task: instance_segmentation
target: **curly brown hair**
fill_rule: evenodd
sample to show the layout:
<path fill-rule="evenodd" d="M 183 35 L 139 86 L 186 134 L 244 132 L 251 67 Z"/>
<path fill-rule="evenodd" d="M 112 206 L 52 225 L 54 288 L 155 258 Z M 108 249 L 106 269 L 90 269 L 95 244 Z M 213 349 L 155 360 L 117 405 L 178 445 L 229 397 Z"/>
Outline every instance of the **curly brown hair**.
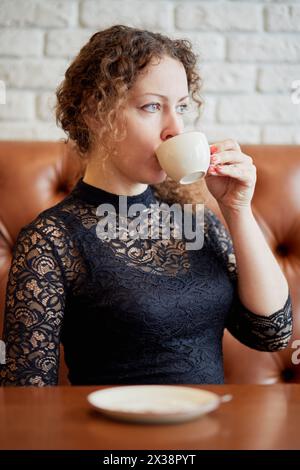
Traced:
<path fill-rule="evenodd" d="M 64 80 L 56 90 L 57 102 L 55 107 L 57 124 L 61 126 L 68 137 L 65 141 L 72 140 L 76 145 L 78 152 L 81 157 L 87 156 L 95 145 L 99 145 L 106 155 L 113 151 L 113 142 L 121 138 L 126 130 L 124 126 L 117 126 L 117 118 L 121 116 L 122 107 L 126 101 L 127 93 L 135 82 L 139 73 L 154 59 L 168 56 L 180 61 L 183 65 L 187 74 L 188 89 L 199 110 L 202 104 L 202 100 L 199 94 L 202 83 L 201 79 L 196 70 L 197 57 L 192 50 L 192 43 L 186 39 L 177 39 L 173 40 L 161 34 L 122 25 L 115 25 L 107 29 L 95 33 L 82 48 L 66 71 Z M 94 122 L 98 123 L 97 132 L 93 130 L 90 119 Z"/>

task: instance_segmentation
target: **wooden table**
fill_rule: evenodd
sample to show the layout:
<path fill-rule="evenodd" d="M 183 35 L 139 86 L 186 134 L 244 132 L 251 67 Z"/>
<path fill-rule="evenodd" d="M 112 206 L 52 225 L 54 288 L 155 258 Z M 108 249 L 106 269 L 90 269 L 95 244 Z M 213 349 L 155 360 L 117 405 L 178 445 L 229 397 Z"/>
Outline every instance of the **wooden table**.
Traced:
<path fill-rule="evenodd" d="M 300 384 L 279 384 L 277 385 L 245 385 L 199 386 L 199 388 L 210 390 L 221 395 L 229 393 L 233 395 L 232 401 L 221 405 L 218 409 L 202 417 L 185 423 L 175 424 L 138 424 L 114 421 L 91 409 L 86 399 L 89 392 L 106 387 L 92 387 L 64 386 L 39 388 L 29 387 L 0 387 L 0 449 L 104 449 L 108 450 L 121 449 L 177 449 L 300 449 Z"/>

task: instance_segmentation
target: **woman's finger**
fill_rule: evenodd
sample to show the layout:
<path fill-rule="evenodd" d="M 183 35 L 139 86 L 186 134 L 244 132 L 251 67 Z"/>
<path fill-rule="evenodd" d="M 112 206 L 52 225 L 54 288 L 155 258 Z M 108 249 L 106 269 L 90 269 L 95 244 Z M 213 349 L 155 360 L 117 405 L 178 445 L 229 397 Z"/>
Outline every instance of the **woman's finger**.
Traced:
<path fill-rule="evenodd" d="M 228 150 L 230 151 L 226 151 L 215 153 L 211 156 L 211 163 L 215 165 L 219 164 L 232 163 L 244 163 L 248 165 L 252 165 L 253 161 L 253 159 L 247 155 L 237 151 L 232 151 Z"/>
<path fill-rule="evenodd" d="M 236 179 L 240 181 L 248 183 L 248 184 L 254 182 L 256 178 L 256 169 L 254 165 L 252 166 L 238 165 L 233 164 L 231 165 L 225 165 L 217 166 L 214 168 L 216 172 L 216 174 L 218 174 L 222 176 L 228 176 Z"/>
<path fill-rule="evenodd" d="M 226 150 L 232 150 L 241 151 L 240 146 L 237 141 L 236 141 L 232 139 L 226 139 L 228 140 L 223 140 L 225 141 L 215 143 L 210 146 L 211 150 L 212 153 L 216 153 L 225 151 Z"/>

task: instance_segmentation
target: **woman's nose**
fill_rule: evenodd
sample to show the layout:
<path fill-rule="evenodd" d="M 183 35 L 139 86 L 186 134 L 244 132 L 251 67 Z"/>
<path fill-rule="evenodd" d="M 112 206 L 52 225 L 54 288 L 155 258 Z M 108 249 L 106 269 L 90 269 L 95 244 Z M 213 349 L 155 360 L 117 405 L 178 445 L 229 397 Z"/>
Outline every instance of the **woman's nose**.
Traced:
<path fill-rule="evenodd" d="M 183 132 L 184 126 L 182 119 L 182 116 L 180 116 L 175 113 L 170 113 L 165 121 L 165 124 L 162 131 L 161 136 L 162 141 L 164 141 L 177 135 Z"/>

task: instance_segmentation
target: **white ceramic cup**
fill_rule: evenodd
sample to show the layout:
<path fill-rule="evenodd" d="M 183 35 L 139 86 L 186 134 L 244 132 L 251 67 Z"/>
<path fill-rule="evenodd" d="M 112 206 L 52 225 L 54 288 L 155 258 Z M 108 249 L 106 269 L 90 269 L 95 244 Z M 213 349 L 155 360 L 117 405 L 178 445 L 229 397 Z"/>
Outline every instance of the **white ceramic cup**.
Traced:
<path fill-rule="evenodd" d="M 155 152 L 161 167 L 171 179 L 181 184 L 190 184 L 205 176 L 206 173 L 210 164 L 210 148 L 205 134 L 199 131 L 189 131 L 170 138 L 159 145 Z"/>

